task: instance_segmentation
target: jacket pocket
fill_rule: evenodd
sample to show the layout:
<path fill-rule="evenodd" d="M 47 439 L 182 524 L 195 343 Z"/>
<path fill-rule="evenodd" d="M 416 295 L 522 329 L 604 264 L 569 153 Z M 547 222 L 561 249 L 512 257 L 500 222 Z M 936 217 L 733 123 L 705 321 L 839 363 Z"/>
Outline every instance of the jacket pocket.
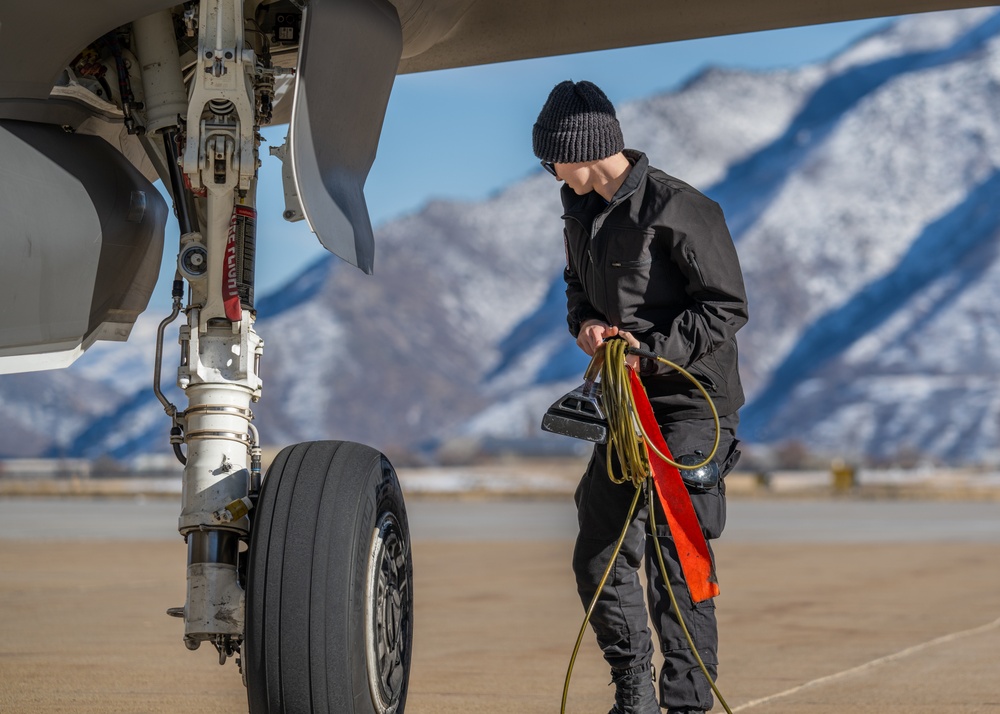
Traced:
<path fill-rule="evenodd" d="M 648 302 L 654 272 L 658 270 L 658 262 L 651 245 L 655 235 L 653 231 L 605 225 L 601 232 L 606 242 L 602 257 L 605 268 L 605 288 L 608 298 L 608 317 L 619 326 L 633 323 L 636 309 Z"/>
<path fill-rule="evenodd" d="M 721 369 L 715 351 L 704 356 L 691 366 L 689 370 L 706 386 L 713 391 L 718 391 L 718 385 L 722 384 L 726 384 L 726 378 Z"/>
<path fill-rule="evenodd" d="M 706 374 L 697 368 L 692 366 L 687 370 L 709 393 L 718 393 L 718 388 L 716 383 Z"/>
<path fill-rule="evenodd" d="M 651 246 L 655 236 L 655 231 L 649 230 L 610 225 L 606 224 L 599 234 L 604 241 L 605 248 L 604 257 L 607 265 L 620 268 L 636 268 L 651 265 L 653 257 Z"/>

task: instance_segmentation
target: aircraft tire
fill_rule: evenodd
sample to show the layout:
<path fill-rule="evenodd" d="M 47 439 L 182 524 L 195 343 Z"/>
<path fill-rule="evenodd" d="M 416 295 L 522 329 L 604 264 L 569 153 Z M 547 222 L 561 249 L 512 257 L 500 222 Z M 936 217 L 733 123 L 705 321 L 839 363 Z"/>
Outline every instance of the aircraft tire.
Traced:
<path fill-rule="evenodd" d="M 333 712 L 340 714 L 402 714 L 405 705 L 412 648 L 412 562 L 408 526 L 401 489 L 389 460 L 376 450 L 358 443 L 325 441 L 300 444 L 283 449 L 269 468 L 253 518 L 249 556 L 245 639 L 241 649 L 250 714 Z"/>

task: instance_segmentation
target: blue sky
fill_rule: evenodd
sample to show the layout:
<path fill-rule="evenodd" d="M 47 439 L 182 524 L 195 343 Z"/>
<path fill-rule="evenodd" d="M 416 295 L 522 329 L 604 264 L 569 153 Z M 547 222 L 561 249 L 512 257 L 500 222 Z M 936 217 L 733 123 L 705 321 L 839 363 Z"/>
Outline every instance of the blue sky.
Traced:
<path fill-rule="evenodd" d="M 378 225 L 419 209 L 428 199 L 479 200 L 540 168 L 531 151 L 531 127 L 551 88 L 562 79 L 589 80 L 599 85 L 616 105 L 679 88 L 684 82 L 708 66 L 766 69 L 797 66 L 826 59 L 861 37 L 891 22 L 881 19 L 780 30 L 408 75 L 397 77 L 387 110 L 378 152 L 365 191 L 376 233 Z M 258 260 L 256 293 L 259 297 L 278 289 L 325 252 L 304 222 L 289 224 L 282 219 L 283 201 L 278 160 L 267 154 L 267 147 L 281 144 L 288 126 L 265 128 L 258 205 Z M 163 267 L 151 307 L 158 311 L 168 307 L 178 232 L 173 221 L 167 227 Z"/>

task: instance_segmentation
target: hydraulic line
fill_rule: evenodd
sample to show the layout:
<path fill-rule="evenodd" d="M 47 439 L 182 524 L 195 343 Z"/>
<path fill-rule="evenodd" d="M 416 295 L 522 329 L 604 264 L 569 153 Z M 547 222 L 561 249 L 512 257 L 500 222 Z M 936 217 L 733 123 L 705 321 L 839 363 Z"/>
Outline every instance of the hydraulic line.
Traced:
<path fill-rule="evenodd" d="M 170 187 L 181 236 L 194 233 L 196 229 L 195 212 L 190 193 L 185 186 L 181 169 L 179 163 L 178 132 L 176 128 L 170 128 L 162 131 L 168 174 L 170 181 Z"/>
<path fill-rule="evenodd" d="M 161 377 L 164 334 L 166 327 L 176 319 L 181 309 L 181 304 L 183 296 L 183 281 L 178 271 L 174 278 L 172 286 L 172 312 L 158 326 L 155 352 L 153 388 L 155 395 L 163 406 L 166 413 L 172 419 L 171 438 L 171 443 L 176 457 L 181 464 L 186 464 L 186 457 L 181 448 L 183 430 L 179 422 L 179 415 L 177 407 L 166 398 L 161 388 Z"/>
<path fill-rule="evenodd" d="M 183 297 L 183 281 L 178 271 L 175 275 L 172 287 L 172 313 L 158 325 L 154 366 L 154 372 L 153 387 L 154 393 L 163 406 L 167 415 L 173 418 L 178 412 L 177 407 L 170 402 L 163 393 L 161 387 L 161 380 L 162 358 L 165 328 L 176 319 L 181 309 L 181 301 Z"/>
<path fill-rule="evenodd" d="M 619 538 L 588 607 L 570 659 L 562 693 L 561 714 L 565 714 L 571 677 L 580 646 L 597 601 L 620 551 L 634 515 L 640 494 L 646 486 L 651 534 L 656 539 L 652 478 L 648 450 L 652 449 L 656 456 L 678 469 L 696 470 L 710 463 L 717 452 L 721 434 L 718 412 L 710 396 L 698 380 L 682 367 L 650 351 L 628 346 L 624 339 L 616 338 L 606 341 L 594 356 L 587 372 L 588 376 L 601 369 L 601 403 L 608 423 L 607 472 L 612 481 L 619 484 L 631 481 L 636 490 Z M 702 462 L 692 465 L 679 464 L 661 452 L 652 442 L 638 417 L 625 358 L 627 354 L 633 354 L 657 361 L 676 370 L 695 385 L 708 404 L 713 415 L 715 438 L 710 452 Z M 727 713 L 732 712 L 707 670 L 690 635 L 670 583 L 661 550 L 656 547 L 661 577 L 666 586 L 671 605 L 698 665 Z M 617 454 L 622 476 L 616 477 L 612 468 L 611 455 L 613 450 Z"/>

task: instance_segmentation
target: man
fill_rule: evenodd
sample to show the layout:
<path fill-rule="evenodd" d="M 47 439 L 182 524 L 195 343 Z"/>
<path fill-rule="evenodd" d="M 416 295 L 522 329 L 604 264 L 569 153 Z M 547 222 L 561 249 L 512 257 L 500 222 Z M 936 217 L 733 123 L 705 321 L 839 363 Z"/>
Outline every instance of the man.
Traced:
<path fill-rule="evenodd" d="M 593 83 L 565 81 L 553 88 L 533 128 L 533 149 L 543 166 L 562 183 L 567 263 L 565 273 L 569 328 L 582 350 L 591 356 L 608 338 L 619 337 L 677 363 L 693 374 L 711 395 L 720 416 L 721 441 L 712 463 L 696 472 L 681 471 L 706 538 L 719 538 L 726 519 L 724 476 L 738 461 L 737 410 L 745 402 L 738 373 L 735 334 L 747 321 L 746 296 L 737 255 L 720 207 L 689 185 L 649 165 L 645 154 L 626 148 L 612 103 Z M 712 679 L 717 673 L 717 630 L 714 600 L 692 603 L 661 508 L 655 503 L 658 538 L 647 537 L 648 505 L 636 516 L 590 620 L 617 687 L 611 714 L 660 714 L 651 671 L 653 648 L 637 567 L 646 560 L 649 603 L 664 662 L 659 678 L 659 702 L 672 714 L 705 712 L 713 707 L 713 694 L 672 612 L 654 548 L 659 545 L 684 619 Z M 624 524 L 634 492 L 631 482 L 615 485 L 606 472 L 605 446 L 597 445 L 576 493 L 580 530 L 572 562 L 585 608 L 592 598 Z M 695 386 L 662 363 L 630 355 L 627 362 L 639 373 L 668 446 L 677 461 L 696 465 L 710 452 L 716 433 L 709 406 Z"/>

